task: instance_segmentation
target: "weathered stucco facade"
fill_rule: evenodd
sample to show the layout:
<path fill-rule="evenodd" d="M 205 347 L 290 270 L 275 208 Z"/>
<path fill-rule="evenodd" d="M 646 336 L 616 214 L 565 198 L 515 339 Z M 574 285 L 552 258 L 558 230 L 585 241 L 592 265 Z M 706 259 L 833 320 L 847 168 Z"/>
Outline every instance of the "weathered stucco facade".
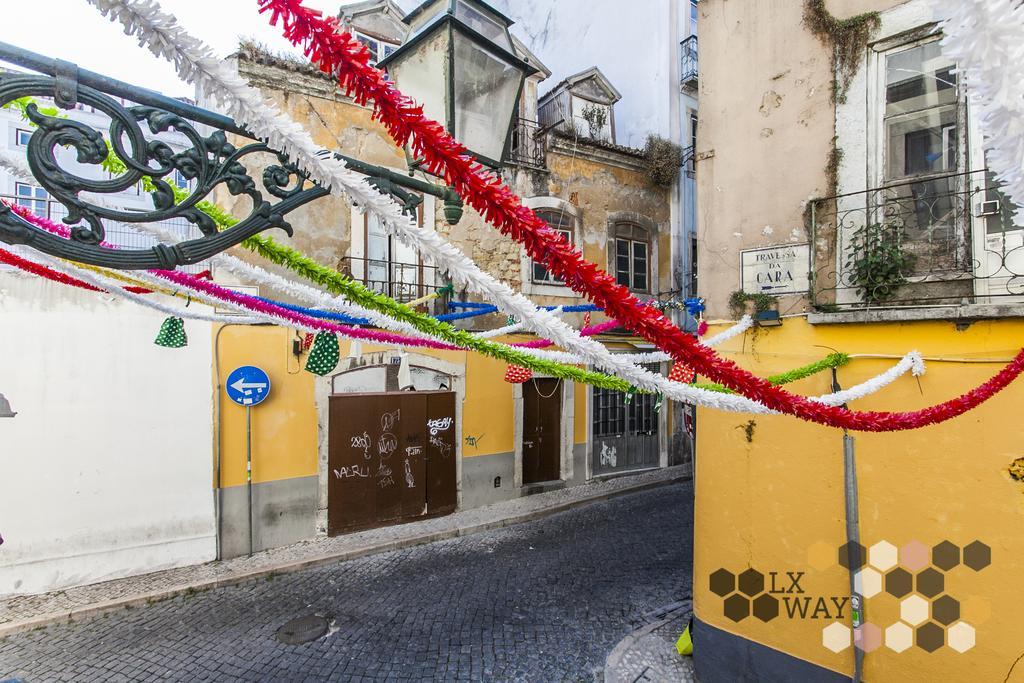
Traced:
<path fill-rule="evenodd" d="M 574 485 L 599 476 L 684 462 L 692 451 L 691 436 L 684 431 L 674 440 L 670 404 L 651 422 L 657 426 L 639 436 L 649 448 L 643 458 L 600 459 L 600 447 L 594 450 L 594 390 L 587 386 L 544 379 L 543 391 L 505 382 L 505 364 L 467 352 L 390 350 L 365 344 L 358 350 L 342 339 L 342 365 L 322 380 L 299 371 L 302 360 L 289 353 L 295 333 L 281 328 L 225 328 L 215 343 L 222 360 L 215 379 L 222 386 L 231 368 L 244 363 L 265 367 L 280 390 L 259 413 L 253 428 L 258 456 L 254 465 L 255 547 L 258 551 L 329 531 L 331 397 L 346 393 L 391 392 L 399 400 L 396 363 L 405 357 L 415 375 L 427 378 L 420 390 L 443 386 L 456 394 L 454 459 L 458 507 L 473 507 L 556 487 Z M 575 136 L 567 137 L 534 128 L 517 128 L 514 134 L 529 154 L 511 154 L 500 174 L 524 203 L 561 228 L 589 259 L 604 268 L 615 267 L 616 238 L 626 229 L 645 244 L 629 259 L 630 278 L 643 300 L 669 296 L 673 289 L 671 188 L 658 187 L 650 181 L 642 151 Z M 330 79 L 306 65 L 244 45 L 234 57 L 240 74 L 311 132 L 318 144 L 364 162 L 406 174 L 408 160 L 366 108 L 345 97 Z M 442 200 L 427 195 L 421 207 L 420 224 L 443 235 L 485 271 L 544 306 L 581 304 L 587 301 L 534 266 L 519 244 L 488 225 L 468 206 L 456 225 L 447 224 Z M 330 196 L 288 214 L 295 235 L 288 243 L 319 261 L 406 302 L 417 297 L 404 290 L 399 297 L 368 275 L 366 260 L 383 258 L 370 249 L 370 221 L 347 201 Z M 244 411 L 225 404 L 215 419 L 220 440 L 221 547 L 227 556 L 248 551 L 245 473 Z M 547 481 L 527 476 L 524 451 L 536 440 L 526 415 L 537 396 L 558 395 L 546 409 L 559 412 L 556 425 L 543 428 L 558 442 L 553 478 Z M 526 80 L 519 108 L 519 118 L 536 122 L 538 85 L 550 74 L 538 63 L 538 73 Z M 425 294 L 446 284 L 446 273 L 423 257 L 420 288 Z M 494 314 L 457 322 L 460 326 L 479 330 L 505 326 L 506 316 Z M 636 351 L 629 334 L 611 334 L 598 338 L 615 350 Z M 393 247 L 388 260 L 420 262 L 420 255 Z M 365 34 L 399 43 L 400 38 L 387 34 L 390 19 Z M 456 288 L 453 301 L 480 301 L 479 295 Z M 449 312 L 442 299 L 426 306 L 431 314 Z M 574 328 L 584 325 L 583 313 L 563 316 Z M 605 416 L 610 402 L 628 403 L 623 396 L 602 398 Z M 234 199 L 221 189 L 217 201 L 230 207 Z M 632 257 L 643 254 L 647 270 L 637 269 Z M 519 334 L 499 341 L 526 341 L 531 337 Z M 652 411 L 654 398 L 637 400 Z M 230 274 L 217 272 L 216 278 L 231 283 Z M 605 320 L 601 313 L 592 314 L 593 324 Z M 390 3 L 363 3 L 381 9 Z M 369 21 L 362 13 L 350 21 Z M 609 439 L 606 423 L 600 436 Z M 241 258 L 254 258 L 236 248 Z"/>

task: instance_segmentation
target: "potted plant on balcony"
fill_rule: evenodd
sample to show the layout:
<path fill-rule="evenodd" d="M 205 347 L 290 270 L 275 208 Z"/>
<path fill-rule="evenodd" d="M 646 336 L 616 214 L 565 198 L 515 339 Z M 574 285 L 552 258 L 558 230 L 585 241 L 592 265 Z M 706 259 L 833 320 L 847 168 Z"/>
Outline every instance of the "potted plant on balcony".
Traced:
<path fill-rule="evenodd" d="M 861 227 L 853 235 L 844 270 L 848 275 L 851 286 L 855 287 L 859 296 L 868 304 L 875 304 L 893 300 L 901 286 L 907 283 L 906 275 L 914 265 L 914 256 L 906 251 L 903 242 L 903 231 L 900 225 L 893 223 L 873 223 Z"/>

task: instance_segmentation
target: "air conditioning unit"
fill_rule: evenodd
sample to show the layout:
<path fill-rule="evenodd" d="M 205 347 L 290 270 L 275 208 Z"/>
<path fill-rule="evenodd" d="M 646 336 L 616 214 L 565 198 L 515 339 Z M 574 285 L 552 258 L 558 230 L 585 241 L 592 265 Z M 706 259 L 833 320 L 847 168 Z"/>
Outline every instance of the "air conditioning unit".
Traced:
<path fill-rule="evenodd" d="M 1000 201 L 996 200 L 986 201 L 979 203 L 976 207 L 975 217 L 984 217 L 996 215 L 1000 214 L 1001 208 Z"/>

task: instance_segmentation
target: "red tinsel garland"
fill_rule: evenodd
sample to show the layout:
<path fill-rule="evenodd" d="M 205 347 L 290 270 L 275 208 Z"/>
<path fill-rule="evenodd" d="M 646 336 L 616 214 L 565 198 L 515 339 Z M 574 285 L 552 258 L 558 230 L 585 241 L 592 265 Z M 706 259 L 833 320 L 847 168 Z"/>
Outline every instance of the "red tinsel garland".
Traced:
<path fill-rule="evenodd" d="M 382 123 L 399 146 L 408 145 L 427 171 L 445 179 L 486 221 L 525 246 L 529 254 L 576 291 L 584 293 L 613 318 L 701 374 L 775 410 L 825 425 L 863 431 L 893 431 L 913 429 L 949 420 L 976 407 L 1011 383 L 1024 369 L 1024 350 L 994 378 L 957 399 L 919 411 L 906 413 L 858 412 L 813 402 L 779 388 L 720 357 L 677 328 L 654 308 L 638 306 L 635 298 L 611 276 L 583 258 L 582 254 L 526 207 L 497 176 L 480 165 L 439 124 L 424 116 L 422 107 L 404 95 L 377 69 L 368 65 L 369 51 L 340 27 L 336 19 L 323 17 L 320 12 L 303 6 L 301 0 L 258 0 L 261 13 L 270 12 L 271 26 L 281 22 L 285 38 L 303 48 L 307 57 L 323 71 L 335 76 L 343 90 L 361 105 L 373 102 L 374 117 Z"/>
<path fill-rule="evenodd" d="M 13 266 L 23 271 L 52 281 L 90 291 L 97 292 L 105 292 L 103 290 L 83 281 L 64 274 L 57 271 L 22 258 L 11 252 L 0 249 L 0 263 Z M 124 287 L 128 291 L 140 294 L 149 294 L 150 290 L 137 287 Z"/>

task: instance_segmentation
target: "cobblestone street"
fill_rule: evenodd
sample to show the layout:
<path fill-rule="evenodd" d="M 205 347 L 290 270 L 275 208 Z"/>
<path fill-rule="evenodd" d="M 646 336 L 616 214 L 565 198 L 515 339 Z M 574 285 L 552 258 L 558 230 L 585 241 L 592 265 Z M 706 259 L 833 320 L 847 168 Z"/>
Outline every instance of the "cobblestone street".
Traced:
<path fill-rule="evenodd" d="M 626 634 L 643 624 L 647 614 L 691 595 L 692 484 L 685 483 L 638 493 L 584 507 L 527 524 L 182 597 L 85 621 L 16 635 L 0 641 L 0 679 L 101 681 L 170 680 L 433 680 L 588 681 L 600 678 L 606 656 Z M 283 645 L 276 637 L 278 629 L 293 618 L 314 614 L 325 616 L 331 627 L 326 635 L 306 645 Z"/>

